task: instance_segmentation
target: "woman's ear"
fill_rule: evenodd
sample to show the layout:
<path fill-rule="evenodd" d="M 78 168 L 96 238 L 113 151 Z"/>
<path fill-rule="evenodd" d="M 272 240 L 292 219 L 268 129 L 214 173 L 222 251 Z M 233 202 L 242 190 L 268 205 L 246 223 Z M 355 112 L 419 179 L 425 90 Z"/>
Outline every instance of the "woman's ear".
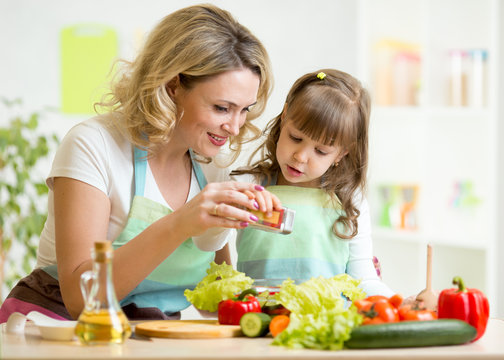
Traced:
<path fill-rule="evenodd" d="M 180 79 L 178 75 L 174 77 L 171 80 L 166 83 L 165 88 L 168 94 L 171 98 L 173 101 L 175 98 L 176 92 L 180 85 Z"/>

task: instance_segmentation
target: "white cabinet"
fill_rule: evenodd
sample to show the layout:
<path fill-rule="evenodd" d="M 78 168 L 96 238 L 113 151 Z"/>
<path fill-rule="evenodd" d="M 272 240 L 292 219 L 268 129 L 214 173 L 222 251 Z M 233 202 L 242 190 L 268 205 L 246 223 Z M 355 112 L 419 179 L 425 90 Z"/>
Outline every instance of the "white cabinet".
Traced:
<path fill-rule="evenodd" d="M 391 287 L 407 296 L 415 294 L 425 287 L 426 246 L 429 242 L 433 247 L 433 287 L 438 290 L 450 287 L 453 275 L 462 276 L 468 286 L 481 289 L 490 298 L 492 315 L 503 315 L 504 309 L 498 307 L 497 300 L 498 287 L 503 285 L 497 273 L 497 205 L 498 143 L 497 69 L 500 2 L 495 0 L 360 0 L 359 5 L 359 76 L 371 91 L 373 102 L 370 130 L 369 196 L 373 213 L 375 254 L 381 259 L 384 279 Z"/>

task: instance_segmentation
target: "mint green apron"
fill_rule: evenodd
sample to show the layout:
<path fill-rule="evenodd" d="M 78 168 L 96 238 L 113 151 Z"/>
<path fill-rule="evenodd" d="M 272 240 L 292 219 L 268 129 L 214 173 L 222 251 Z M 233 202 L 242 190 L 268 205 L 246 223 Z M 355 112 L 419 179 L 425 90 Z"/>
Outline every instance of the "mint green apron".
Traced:
<path fill-rule="evenodd" d="M 120 302 L 121 306 L 139 309 L 157 308 L 166 314 L 176 313 L 190 305 L 183 293 L 185 289 L 193 289 L 196 285 L 205 275 L 210 262 L 214 259 L 215 253 L 202 251 L 197 248 L 190 237 L 185 241 L 151 273 L 129 294 Z M 161 204 L 144 197 L 145 177 L 147 167 L 146 152 L 135 148 L 134 156 L 135 166 L 135 194 L 133 199 L 126 226 L 113 243 L 115 249 L 125 244 L 144 230 L 151 224 L 166 215 L 173 211 Z M 201 190 L 206 184 L 206 180 L 200 166 L 193 158 L 193 153 L 190 151 L 193 169 L 197 178 Z"/>
<path fill-rule="evenodd" d="M 125 298 L 120 302 L 123 310 L 130 320 L 151 319 L 175 319 L 180 317 L 179 311 L 189 306 L 183 294 L 185 288 L 193 289 L 198 282 L 206 275 L 206 270 L 215 256 L 215 252 L 205 252 L 198 249 L 190 238 L 183 243 Z M 12 289 L 0 308 L 0 323 L 5 322 L 11 313 L 18 312 L 25 314 L 35 310 L 57 319 L 72 319 L 63 302 L 58 279 L 57 265 L 51 265 L 41 268 L 35 269 Z M 123 245 L 136 236 L 152 223 L 164 216 L 172 212 L 169 208 L 144 197 L 145 175 L 147 167 L 146 152 L 135 149 L 134 156 L 135 193 L 126 226 L 117 239 L 113 242 L 113 246 L 117 248 Z M 192 152 L 190 152 L 193 167 L 200 189 L 206 185 L 206 180 L 198 163 L 194 161 Z"/>
<path fill-rule="evenodd" d="M 256 279 L 284 279 L 289 277 L 293 279 L 307 279 L 320 276 L 328 278 L 345 272 L 349 256 L 349 248 L 348 241 L 340 239 L 331 231 L 335 221 L 343 211 L 340 206 L 336 207 L 327 193 L 320 189 L 279 185 L 267 186 L 267 190 L 278 196 L 284 206 L 296 210 L 293 232 L 287 235 L 279 234 L 248 228 L 239 231 L 237 239 L 237 250 L 238 254 L 237 269 Z"/>

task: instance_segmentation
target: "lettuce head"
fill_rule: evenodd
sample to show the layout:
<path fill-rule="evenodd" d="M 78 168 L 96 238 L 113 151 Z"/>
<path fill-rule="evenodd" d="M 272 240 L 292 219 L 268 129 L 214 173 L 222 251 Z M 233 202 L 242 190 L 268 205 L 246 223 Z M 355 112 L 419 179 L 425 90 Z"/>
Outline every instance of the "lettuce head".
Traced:
<path fill-rule="evenodd" d="M 194 290 L 186 289 L 184 292 L 186 299 L 198 309 L 213 312 L 217 311 L 219 302 L 233 297 L 244 290 L 249 289 L 252 285 L 254 280 L 247 276 L 243 272 L 239 272 L 233 269 L 232 265 L 228 265 L 225 263 L 217 265 L 214 261 L 207 270 L 207 274 L 196 286 Z"/>
<path fill-rule="evenodd" d="M 331 278 L 317 277 L 296 286 L 292 280 L 285 280 L 276 298 L 281 304 L 291 311 L 289 326 L 274 339 L 273 344 L 285 346 L 291 348 L 303 348 L 337 350 L 342 348 L 345 341 L 349 339 L 352 329 L 361 324 L 362 318 L 354 306 L 347 306 L 347 299 L 351 301 L 364 298 L 366 294 L 362 289 L 358 288 L 360 281 L 354 279 L 345 273 Z"/>

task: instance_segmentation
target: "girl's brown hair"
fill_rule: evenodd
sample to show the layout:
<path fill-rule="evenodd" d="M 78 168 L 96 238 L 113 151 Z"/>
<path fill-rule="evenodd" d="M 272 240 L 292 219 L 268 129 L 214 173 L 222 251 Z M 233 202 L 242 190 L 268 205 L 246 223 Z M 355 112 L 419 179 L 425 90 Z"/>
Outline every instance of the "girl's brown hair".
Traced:
<path fill-rule="evenodd" d="M 121 127 L 126 129 L 132 143 L 136 146 L 144 148 L 151 153 L 160 145 L 169 140 L 177 121 L 177 108 L 167 92 L 165 84 L 178 75 L 183 87 L 190 89 L 200 82 L 227 71 L 243 68 L 248 68 L 259 76 L 260 82 L 256 104 L 248 114 L 246 123 L 240 130 L 239 135 L 230 139 L 230 148 L 235 150 L 233 161 L 240 154 L 242 142 L 259 138 L 261 131 L 250 122 L 264 111 L 272 86 L 271 66 L 267 52 L 260 41 L 245 27 L 236 21 L 229 12 L 212 5 L 205 4 L 187 7 L 166 16 L 151 32 L 137 58 L 131 63 L 124 61 L 126 66 L 108 99 L 99 105 L 108 107 L 120 113 Z"/>
<path fill-rule="evenodd" d="M 333 231 L 337 236 L 346 239 L 352 238 L 359 232 L 357 219 L 360 213 L 355 203 L 357 194 L 364 195 L 368 160 L 368 134 L 370 111 L 370 95 L 357 79 L 346 73 L 332 69 L 324 69 L 303 76 L 294 83 L 287 97 L 283 117 L 289 121 L 299 130 L 311 138 L 327 145 L 336 145 L 343 148 L 347 153 L 339 162 L 337 166 L 331 166 L 322 177 L 320 187 L 330 194 L 334 201 L 341 203 L 344 213 L 334 222 Z M 262 153 L 261 159 L 253 164 L 250 169 L 233 171 L 232 176 L 247 173 L 253 174 L 258 178 L 266 176 L 268 185 L 280 170 L 276 157 L 277 144 L 283 124 L 282 113 L 269 123 L 264 132 L 267 137 L 264 143 L 252 154 L 251 159 L 258 153 Z M 343 231 L 338 230 L 338 223 L 343 225 Z"/>

